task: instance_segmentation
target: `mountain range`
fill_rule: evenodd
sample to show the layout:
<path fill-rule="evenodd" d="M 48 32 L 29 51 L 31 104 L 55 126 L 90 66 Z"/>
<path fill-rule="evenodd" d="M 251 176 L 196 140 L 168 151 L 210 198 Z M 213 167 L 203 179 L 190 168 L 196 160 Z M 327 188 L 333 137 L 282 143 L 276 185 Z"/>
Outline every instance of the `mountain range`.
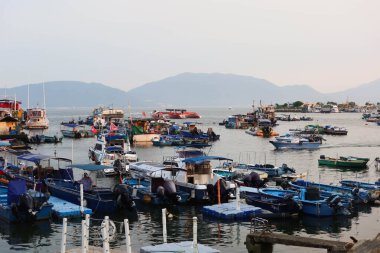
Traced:
<path fill-rule="evenodd" d="M 110 87 L 100 83 L 90 83 L 75 81 L 58 81 L 34 84 L 29 85 L 30 106 L 43 106 L 44 100 L 43 92 L 45 88 L 46 107 L 91 107 L 101 105 L 119 107 L 125 107 L 129 104 L 135 107 L 195 107 L 200 106 L 207 107 L 246 106 L 252 104 L 253 100 L 257 102 L 261 101 L 265 104 L 292 102 L 299 100 L 303 101 L 324 102 L 330 101 L 343 102 L 347 100 L 362 104 L 367 101 L 376 102 L 380 101 L 380 79 L 341 92 L 329 93 L 321 93 L 307 85 L 299 85 L 279 86 L 266 80 L 248 76 L 214 73 L 184 73 L 146 84 L 127 91 Z M 17 100 L 22 100 L 24 109 L 27 107 L 28 95 L 28 84 L 6 89 L 6 93 L 11 96 L 16 95 Z"/>

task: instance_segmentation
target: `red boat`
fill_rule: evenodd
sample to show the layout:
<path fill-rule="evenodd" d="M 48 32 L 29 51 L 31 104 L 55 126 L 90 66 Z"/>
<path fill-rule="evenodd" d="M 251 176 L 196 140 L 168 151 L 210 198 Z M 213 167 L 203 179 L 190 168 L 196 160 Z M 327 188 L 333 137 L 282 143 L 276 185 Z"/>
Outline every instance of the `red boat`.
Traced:
<path fill-rule="evenodd" d="M 188 112 L 187 110 L 183 109 L 166 109 L 166 111 L 153 111 L 152 116 L 153 118 L 158 119 L 177 119 L 196 118 L 200 118 L 200 115 L 196 112 Z"/>

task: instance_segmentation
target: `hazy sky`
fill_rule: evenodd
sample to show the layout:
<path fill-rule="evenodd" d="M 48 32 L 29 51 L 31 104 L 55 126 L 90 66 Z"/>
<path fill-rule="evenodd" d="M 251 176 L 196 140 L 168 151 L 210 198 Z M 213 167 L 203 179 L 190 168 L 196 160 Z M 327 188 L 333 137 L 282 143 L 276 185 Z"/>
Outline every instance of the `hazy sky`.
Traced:
<path fill-rule="evenodd" d="M 307 84 L 322 92 L 342 90 L 380 78 L 380 0 L 320 0 L 316 1 L 298 0 L 154 0 L 149 1 L 77 0 L 68 1 L 36 0 L 0 0 L 0 87 L 9 87 L 34 82 L 61 80 L 95 81 L 126 90 L 153 81 L 184 72 L 216 72 L 248 75 L 265 79 L 279 85 L 298 84 Z"/>

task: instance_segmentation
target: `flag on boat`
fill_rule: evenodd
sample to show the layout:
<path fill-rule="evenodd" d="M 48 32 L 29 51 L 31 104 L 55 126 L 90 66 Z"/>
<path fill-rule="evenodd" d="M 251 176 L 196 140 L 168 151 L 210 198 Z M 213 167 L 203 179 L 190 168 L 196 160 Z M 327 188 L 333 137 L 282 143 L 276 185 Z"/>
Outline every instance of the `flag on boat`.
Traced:
<path fill-rule="evenodd" d="M 92 133 L 96 134 L 97 132 L 97 130 L 93 125 L 91 129 Z"/>
<path fill-rule="evenodd" d="M 146 113 L 143 111 L 142 114 L 143 117 L 147 117 Z"/>
<path fill-rule="evenodd" d="M 110 131 L 117 131 L 118 129 L 118 127 L 113 123 L 111 123 L 110 127 Z"/>

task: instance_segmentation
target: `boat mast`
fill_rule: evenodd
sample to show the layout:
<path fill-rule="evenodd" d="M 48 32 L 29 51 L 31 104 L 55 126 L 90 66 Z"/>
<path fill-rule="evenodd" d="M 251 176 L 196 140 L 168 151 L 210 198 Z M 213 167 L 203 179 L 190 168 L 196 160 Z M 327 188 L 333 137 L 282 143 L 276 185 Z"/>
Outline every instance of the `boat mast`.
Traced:
<path fill-rule="evenodd" d="M 43 81 L 43 94 L 44 108 L 46 111 L 46 105 L 45 92 L 45 86 Z"/>
<path fill-rule="evenodd" d="M 27 93 L 28 97 L 28 99 L 27 102 L 28 100 L 27 109 L 29 109 L 29 103 L 30 89 L 30 84 L 28 84 L 28 95 Z"/>

